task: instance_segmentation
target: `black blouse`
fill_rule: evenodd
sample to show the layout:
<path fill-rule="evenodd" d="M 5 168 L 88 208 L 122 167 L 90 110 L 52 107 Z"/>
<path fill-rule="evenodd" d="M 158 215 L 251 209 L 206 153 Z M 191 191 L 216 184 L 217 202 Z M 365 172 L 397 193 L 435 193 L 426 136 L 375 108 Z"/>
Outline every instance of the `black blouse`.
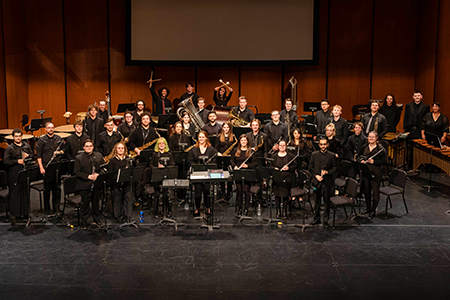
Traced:
<path fill-rule="evenodd" d="M 217 106 L 226 106 L 229 101 L 230 100 L 233 93 L 234 92 L 229 92 L 229 94 L 223 98 L 220 98 L 218 95 L 217 91 L 214 91 L 213 101 L 215 102 Z"/>
<path fill-rule="evenodd" d="M 194 164 L 199 164 L 204 162 L 202 161 L 200 161 L 199 158 L 200 156 L 204 156 L 208 157 L 208 159 L 215 155 L 217 152 L 217 150 L 213 147 L 207 147 L 205 152 L 203 153 L 201 153 L 200 148 L 194 147 L 189 151 L 189 162 L 191 165 Z M 215 161 L 215 159 L 214 159 L 209 163 L 214 163 Z"/>
<path fill-rule="evenodd" d="M 429 132 L 434 134 L 438 136 L 440 138 L 442 138 L 444 132 L 448 133 L 449 131 L 449 121 L 447 117 L 441 113 L 436 121 L 433 118 L 433 114 L 434 113 L 430 112 L 426 114 L 425 115 L 423 119 L 422 126 L 422 128 L 426 131 L 424 132 Z"/>

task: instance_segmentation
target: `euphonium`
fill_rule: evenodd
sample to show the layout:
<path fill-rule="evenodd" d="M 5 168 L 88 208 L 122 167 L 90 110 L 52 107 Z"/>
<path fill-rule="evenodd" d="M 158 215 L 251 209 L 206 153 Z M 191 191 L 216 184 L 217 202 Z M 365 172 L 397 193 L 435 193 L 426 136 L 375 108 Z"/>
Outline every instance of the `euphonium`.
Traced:
<path fill-rule="evenodd" d="M 250 123 L 245 120 L 237 115 L 234 111 L 234 109 L 231 109 L 228 115 L 229 119 L 230 117 L 230 122 L 232 123 L 234 127 L 237 127 L 246 126 Z M 234 121 L 235 122 L 231 122 L 233 119 Z"/>

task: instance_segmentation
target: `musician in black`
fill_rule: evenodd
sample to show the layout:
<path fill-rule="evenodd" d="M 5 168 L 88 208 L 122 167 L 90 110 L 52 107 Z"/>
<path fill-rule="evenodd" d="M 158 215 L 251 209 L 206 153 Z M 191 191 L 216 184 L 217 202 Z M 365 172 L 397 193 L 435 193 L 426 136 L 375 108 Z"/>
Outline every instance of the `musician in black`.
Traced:
<path fill-rule="evenodd" d="M 95 150 L 99 152 L 105 157 L 109 155 L 112 151 L 114 147 L 117 143 L 121 141 L 122 137 L 118 132 L 113 130 L 114 128 L 114 123 L 112 118 L 109 118 L 105 125 L 106 129 L 107 130 L 100 133 L 99 137 L 95 143 Z"/>
<path fill-rule="evenodd" d="M 239 99 L 239 106 L 234 108 L 233 109 L 234 114 L 237 116 L 250 124 L 251 120 L 253 120 L 255 117 L 253 111 L 252 111 L 248 108 L 247 107 L 247 100 L 245 96 L 240 96 Z M 230 122 L 234 123 L 234 119 Z M 250 125 L 246 126 L 244 127 L 249 127 Z"/>
<path fill-rule="evenodd" d="M 40 169 L 40 173 L 44 175 L 44 209 L 47 214 L 58 212 L 60 201 L 60 178 L 56 178 L 56 171 L 48 171 L 48 165 L 54 156 L 52 163 L 60 161 L 60 155 L 64 154 L 64 142 L 62 138 L 54 134 L 54 123 L 48 122 L 45 126 L 46 135 L 40 137 L 36 146 L 36 155 L 38 164 Z M 52 211 L 50 207 L 50 194 L 52 194 Z"/>
<path fill-rule="evenodd" d="M 253 169 L 257 166 L 257 162 L 251 155 L 252 151 L 249 145 L 247 136 L 243 134 L 239 137 L 239 142 L 231 157 L 231 165 L 234 170 L 247 169 Z M 235 180 L 236 188 L 236 200 L 239 208 L 238 211 L 238 216 L 241 216 L 243 213 L 246 217 L 248 214 L 248 210 L 250 203 L 250 188 L 251 182 L 244 182 L 243 186 L 241 180 Z M 242 211 L 243 203 L 243 197 L 245 193 L 245 204 L 244 211 Z"/>
<path fill-rule="evenodd" d="M 350 136 L 347 140 L 347 145 L 346 143 L 347 151 L 346 158 L 350 160 L 356 159 L 355 158 L 355 156 L 360 153 L 361 149 L 364 147 L 367 142 L 367 138 L 364 133 L 363 130 L 363 124 L 360 122 L 355 122 L 354 125 L 354 134 Z"/>
<path fill-rule="evenodd" d="M 385 116 L 387 121 L 387 132 L 397 133 L 397 126 L 399 122 L 400 121 L 402 108 L 398 107 L 396 103 L 395 98 L 393 94 L 387 94 L 384 99 L 384 103 L 381 107 L 379 111 L 379 113 Z"/>
<path fill-rule="evenodd" d="M 345 145 L 348 137 L 349 136 L 348 121 L 341 117 L 342 113 L 342 107 L 339 105 L 335 105 L 333 108 L 332 113 L 333 117 L 331 123 L 334 124 L 335 128 L 335 138 L 343 145 Z"/>
<path fill-rule="evenodd" d="M 146 144 L 156 139 L 158 136 L 155 130 L 150 125 L 150 115 L 148 112 L 144 112 L 141 117 L 141 122 L 140 126 L 135 129 L 129 136 L 129 149 L 135 151 L 138 156 L 143 149 L 138 149 Z"/>
<path fill-rule="evenodd" d="M 309 157 L 311 153 L 311 150 L 308 145 L 305 139 L 303 139 L 301 133 L 300 129 L 297 128 L 293 130 L 291 142 L 288 145 L 288 151 L 293 154 L 299 156 L 305 157 L 305 161 L 309 161 Z M 293 148 L 293 149 L 289 151 L 289 148 Z"/>
<path fill-rule="evenodd" d="M 337 171 L 337 161 L 334 153 L 328 151 L 329 140 L 323 136 L 319 141 L 320 150 L 314 151 L 311 156 L 309 167 L 312 174 L 313 178 L 311 183 L 315 190 L 316 202 L 314 219 L 310 225 L 320 224 L 321 222 L 320 214 L 321 200 L 323 195 L 324 201 L 323 226 L 328 227 L 329 214 L 330 210 L 330 200 L 331 194 L 334 189 L 334 176 Z"/>
<path fill-rule="evenodd" d="M 201 131 L 198 135 L 198 140 L 194 147 L 190 150 L 189 155 L 189 164 L 203 164 L 209 161 L 209 163 L 214 163 L 215 161 L 213 157 L 217 156 L 217 151 L 211 144 L 205 131 Z M 195 186 L 195 199 L 196 209 L 194 215 L 199 217 L 200 213 L 199 211 L 201 203 L 201 197 L 203 193 L 203 195 L 205 204 L 208 215 L 210 211 L 210 204 L 208 199 L 210 187 L 210 184 L 197 183 L 193 186 Z"/>
<path fill-rule="evenodd" d="M 104 162 L 103 156 L 98 152 L 94 152 L 94 143 L 90 140 L 86 140 L 83 147 L 84 148 L 84 152 L 76 156 L 74 168 L 74 172 L 77 177 L 77 181 L 76 188 L 79 192 L 81 196 L 80 219 L 82 229 L 87 229 L 87 223 L 89 212 L 89 206 L 92 202 L 93 223 L 91 224 L 100 227 L 102 226 L 101 217 L 99 210 L 99 200 L 101 191 L 98 189 L 94 189 L 94 183 L 97 179 L 100 173 L 100 167 Z"/>
<path fill-rule="evenodd" d="M 167 97 L 169 96 L 170 92 L 170 91 L 167 87 L 163 87 L 158 90 L 158 93 L 156 93 L 153 84 L 150 88 L 151 94 L 152 94 L 153 108 L 154 115 L 158 115 L 165 114 L 169 113 L 172 109 L 172 103 Z"/>
<path fill-rule="evenodd" d="M 27 142 L 22 140 L 23 133 L 18 127 L 12 131 L 13 141 L 5 150 L 3 162 L 7 166 L 8 176 L 8 185 L 9 189 L 8 206 L 10 215 L 11 225 L 16 227 L 16 218 L 21 216 L 28 217 L 29 215 L 29 210 L 30 206 L 27 187 L 22 184 L 17 184 L 19 172 L 25 168 L 26 160 L 31 159 L 33 152 L 30 146 Z"/>
<path fill-rule="evenodd" d="M 129 136 L 134 130 L 138 125 L 137 124 L 134 119 L 133 115 L 130 111 L 126 111 L 124 115 L 124 122 L 119 125 L 117 130 L 121 133 L 121 135 L 125 138 L 129 137 Z M 140 115 L 139 118 L 140 120 Z"/>
<path fill-rule="evenodd" d="M 99 103 L 99 109 L 98 114 L 97 116 L 104 121 L 104 123 L 105 125 L 108 119 L 109 119 L 110 115 L 107 109 L 107 104 L 106 100 L 100 100 Z"/>
<path fill-rule="evenodd" d="M 421 92 L 417 90 L 414 93 L 412 97 L 414 101 L 406 104 L 405 109 L 405 113 L 403 123 L 403 128 L 405 132 L 410 132 L 408 138 L 413 139 L 417 139 L 421 138 L 422 122 L 425 115 L 427 113 L 430 111 L 430 106 L 422 102 L 423 96 Z"/>
<path fill-rule="evenodd" d="M 232 126 L 230 122 L 224 122 L 222 126 L 221 130 L 220 130 L 218 138 L 216 139 L 214 147 L 218 150 L 219 154 L 220 155 L 224 155 L 225 152 L 235 143 L 236 139 L 233 133 L 232 132 Z M 227 154 L 229 155 L 232 153 L 230 152 Z"/>
<path fill-rule="evenodd" d="M 335 134 L 336 130 L 335 129 L 334 124 L 331 123 L 326 126 L 325 134 L 329 144 L 328 145 L 328 149 L 329 151 L 334 153 L 337 159 L 343 159 L 344 149 L 342 145 L 339 140 L 336 139 Z"/>
<path fill-rule="evenodd" d="M 279 143 L 279 151 L 272 156 L 273 161 L 272 166 L 276 170 L 282 171 L 282 178 L 289 184 L 291 183 L 294 176 L 294 171 L 297 167 L 296 161 L 292 159 L 294 159 L 296 155 L 287 152 L 287 144 L 285 140 L 281 140 Z M 288 217 L 288 203 L 290 191 L 290 186 L 281 186 L 274 184 L 273 189 L 275 196 L 276 205 L 277 213 L 277 218 Z M 281 201 L 283 201 L 284 212 L 281 211 Z"/>
<path fill-rule="evenodd" d="M 132 212 L 133 198 L 131 186 L 129 182 L 119 184 L 117 183 L 112 184 L 111 190 L 112 200 L 114 208 L 114 217 L 117 222 L 121 223 L 130 221 Z M 126 158 L 128 154 L 127 148 L 124 142 L 118 142 L 114 147 L 112 153 L 112 157 L 109 162 L 107 168 L 108 172 L 112 172 L 127 168 L 131 166 L 132 162 Z"/>
<path fill-rule="evenodd" d="M 208 119 L 210 111 L 209 110 L 205 108 L 205 100 L 203 97 L 199 97 L 198 100 L 197 104 L 198 106 L 198 110 L 197 114 L 202 120 L 204 124 L 207 124 L 209 122 Z"/>
<path fill-rule="evenodd" d="M 182 123 L 179 121 L 174 124 L 173 129 L 170 136 L 168 141 L 170 150 L 173 151 L 183 151 L 187 149 L 191 144 L 191 140 L 183 131 L 183 127 Z"/>
<path fill-rule="evenodd" d="M 174 166 L 175 164 L 172 154 L 169 151 L 169 147 L 167 142 L 165 138 L 159 138 L 154 147 L 154 152 L 150 161 L 149 165 L 154 168 L 164 168 L 168 166 Z M 155 218 L 158 218 L 158 208 L 160 193 L 161 186 L 162 182 L 152 182 L 155 191 L 154 196 L 154 202 L 153 200 L 154 208 L 153 213 Z M 166 201 L 166 207 L 168 207 L 170 213 L 171 209 L 168 199 L 167 189 L 164 189 L 163 199 Z"/>
<path fill-rule="evenodd" d="M 387 163 L 387 158 L 386 151 L 383 146 L 378 143 L 378 135 L 375 131 L 371 131 L 368 136 L 368 144 L 360 151 L 360 155 L 366 158 L 360 162 L 367 164 L 372 174 L 372 178 L 367 178 L 363 176 L 362 180 L 362 184 L 361 188 L 364 193 L 367 208 L 364 214 L 369 214 L 369 217 L 376 216 L 376 212 L 380 197 L 379 188 L 380 190 L 380 184 L 382 180 L 382 173 L 381 166 Z M 373 205 L 372 202 L 372 196 L 373 198 Z"/>
<path fill-rule="evenodd" d="M 332 113 L 330 109 L 329 111 L 329 106 L 330 106 L 329 102 L 326 98 L 321 101 L 321 106 L 322 110 L 318 111 L 315 116 L 314 123 L 317 127 L 317 134 L 320 135 L 324 135 L 325 133 L 325 128 L 332 120 Z M 316 140 L 316 137 L 314 137 L 314 140 Z"/>
<path fill-rule="evenodd" d="M 88 112 L 89 112 L 88 116 L 83 120 L 83 125 L 86 135 L 95 143 L 98 138 L 99 134 L 105 129 L 104 126 L 104 120 L 98 117 L 98 106 L 95 104 L 91 104 L 88 108 Z"/>
<path fill-rule="evenodd" d="M 135 105 L 136 109 L 132 112 L 134 123 L 135 121 L 136 126 L 138 126 L 141 122 L 141 117 L 145 110 L 146 105 L 144 101 L 140 99 L 136 101 Z"/>
<path fill-rule="evenodd" d="M 198 101 L 199 97 L 194 91 L 194 86 L 192 83 L 188 82 L 185 86 L 186 86 L 186 93 L 185 93 L 180 96 L 180 100 L 184 100 L 190 97 L 192 97 L 192 102 L 193 104 L 197 109 L 198 105 Z"/>
<path fill-rule="evenodd" d="M 426 141 L 426 132 L 434 134 L 439 137 L 442 145 L 446 141 L 449 130 L 449 122 L 448 117 L 440 112 L 441 106 L 439 102 L 434 102 L 432 106 L 432 112 L 426 113 L 423 119 L 422 130 L 422 139 Z"/>
<path fill-rule="evenodd" d="M 387 132 L 387 121 L 384 115 L 383 115 L 378 112 L 380 107 L 379 101 L 373 100 L 370 107 L 372 111 L 366 114 L 362 117 L 362 122 L 364 126 L 365 133 L 367 134 L 372 131 L 376 131 L 377 132 L 379 137 L 382 138 Z"/>
<path fill-rule="evenodd" d="M 289 137 L 288 135 L 287 124 L 280 122 L 280 114 L 278 110 L 274 110 L 271 114 L 272 121 L 265 125 L 264 131 L 267 135 L 268 147 L 271 147 L 272 152 L 278 151 L 278 144 L 281 140 L 288 141 Z"/>
<path fill-rule="evenodd" d="M 81 121 L 76 121 L 73 126 L 74 126 L 75 132 L 68 137 L 66 139 L 65 150 L 66 158 L 69 160 L 74 160 L 76 156 L 77 155 L 78 155 L 80 151 L 83 151 L 83 147 L 84 143 L 89 137 L 84 133 L 83 122 Z"/>
<path fill-rule="evenodd" d="M 285 109 L 280 112 L 280 121 L 283 123 L 287 123 L 287 121 L 289 121 L 291 125 L 291 130 L 293 130 L 297 125 L 298 121 L 298 117 L 297 113 L 293 110 L 292 109 L 293 103 L 292 105 L 292 101 L 290 98 L 286 98 L 284 103 L 285 107 Z"/>
<path fill-rule="evenodd" d="M 191 121 L 191 119 L 188 113 L 186 112 L 185 111 L 182 117 L 183 132 L 189 137 L 191 137 L 195 138 L 196 134 L 196 127 Z"/>
<path fill-rule="evenodd" d="M 208 115 L 208 119 L 209 121 L 203 128 L 203 130 L 207 132 L 209 136 L 217 135 L 220 131 L 222 126 L 217 122 L 217 115 L 215 111 L 210 111 Z"/>
<path fill-rule="evenodd" d="M 261 124 L 259 120 L 257 119 L 253 119 L 250 124 L 251 126 L 252 131 L 245 134 L 248 138 L 250 147 L 254 149 L 259 146 L 262 145 L 262 146 L 258 148 L 257 153 L 255 153 L 255 157 L 265 157 L 267 153 L 270 148 L 270 146 L 267 140 L 267 134 L 264 134 L 266 133 L 260 131 Z"/>
<path fill-rule="evenodd" d="M 233 89 L 230 87 L 228 87 L 229 91 L 229 93 L 227 96 L 226 92 L 226 88 L 223 86 L 219 86 L 221 87 L 216 87 L 214 90 L 213 101 L 215 102 L 216 106 L 222 107 L 227 105 L 233 93 Z"/>

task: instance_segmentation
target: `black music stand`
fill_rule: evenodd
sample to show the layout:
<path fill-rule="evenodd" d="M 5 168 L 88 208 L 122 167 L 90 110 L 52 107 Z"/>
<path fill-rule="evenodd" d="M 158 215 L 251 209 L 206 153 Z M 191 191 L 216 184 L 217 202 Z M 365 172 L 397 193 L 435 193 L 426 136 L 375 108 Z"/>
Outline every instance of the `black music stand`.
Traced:
<path fill-rule="evenodd" d="M 186 165 L 187 160 L 188 162 L 188 157 L 189 153 L 188 152 L 180 151 L 174 151 L 172 153 L 175 163 L 177 166 L 181 166 L 182 170 L 182 174 L 186 174 L 187 170 Z M 177 205 L 180 206 L 182 205 L 182 203 L 186 202 L 186 199 L 184 199 Z"/>
<path fill-rule="evenodd" d="M 259 120 L 261 124 L 265 124 L 273 120 L 271 118 L 271 113 L 257 113 L 259 114 L 255 114 L 255 119 L 257 119 Z"/>
<path fill-rule="evenodd" d="M 316 111 L 321 110 L 321 102 L 304 102 L 304 104 L 303 111 L 308 112 L 312 112 L 312 114 L 313 116 Z"/>
<path fill-rule="evenodd" d="M 106 232 L 107 233 L 109 233 L 109 230 L 107 226 L 107 217 L 105 212 L 104 211 L 106 205 L 107 197 L 107 190 L 108 174 L 112 174 L 110 173 L 102 173 L 104 174 L 99 174 L 97 178 L 94 182 L 93 186 L 91 189 L 92 193 L 95 190 L 102 190 L 102 194 L 103 194 L 102 198 L 101 214 L 104 218 L 104 224 L 102 228 L 102 230 Z M 93 199 L 92 201 L 98 201 L 94 199 Z"/>
<path fill-rule="evenodd" d="M 232 165 L 231 164 L 231 156 L 217 156 L 216 158 L 216 162 L 218 167 L 225 171 L 228 170 L 228 166 Z M 219 200 L 215 201 L 215 204 L 219 204 L 220 207 L 220 203 L 229 203 L 226 199 L 222 198 L 223 199 L 217 199 Z M 227 185 L 231 183 L 227 182 Z"/>
<path fill-rule="evenodd" d="M 247 133 L 252 131 L 253 130 L 249 127 L 233 127 L 233 133 L 236 137 L 238 140 L 240 136 Z"/>
<path fill-rule="evenodd" d="M 195 171 L 198 172 L 208 171 L 210 169 L 217 169 L 217 164 L 191 164 L 191 173 Z M 199 217 L 195 217 L 194 220 L 201 220 L 202 218 L 200 215 Z M 191 191 L 191 199 L 193 199 L 192 192 L 192 188 Z M 208 199 L 204 199 L 204 201 L 208 201 Z M 195 209 L 194 208 L 193 213 L 195 212 Z"/>
<path fill-rule="evenodd" d="M 168 189 L 172 188 L 174 189 L 175 197 L 176 198 L 178 188 L 179 189 L 189 189 L 189 180 L 187 179 L 178 179 L 174 178 L 176 179 L 164 179 L 162 183 L 162 188 Z M 172 219 L 168 219 L 165 221 L 173 222 L 168 224 L 170 225 L 174 225 L 175 226 L 175 230 L 177 230 L 178 226 L 186 226 L 186 224 L 184 223 L 179 223 L 175 221 L 168 221 Z M 159 221 L 161 222 L 165 220 L 163 220 Z"/>
<path fill-rule="evenodd" d="M 41 176 L 39 167 L 37 166 L 19 171 L 17 180 L 16 185 L 19 184 L 26 184 L 27 192 L 27 200 L 29 208 L 29 217 L 26 226 L 27 227 L 29 226 L 32 220 L 31 219 L 31 208 L 30 189 L 31 191 L 30 185 L 32 181 L 36 181 L 40 179 Z M 46 220 L 43 218 L 41 218 L 40 222 L 44 222 Z"/>
<path fill-rule="evenodd" d="M 426 139 L 428 144 L 438 148 L 442 149 L 442 145 L 438 136 L 434 134 L 429 132 L 425 132 Z M 439 189 L 438 187 L 434 186 L 432 186 L 432 169 L 433 147 L 430 147 L 430 160 L 429 165 L 430 163 L 429 174 L 429 181 L 428 185 L 421 186 L 423 187 L 421 188 L 426 188 L 429 192 L 432 190 Z"/>
<path fill-rule="evenodd" d="M 369 179 L 369 183 L 370 185 L 370 181 L 373 177 L 373 175 L 369 168 L 367 164 L 362 163 L 355 161 L 351 161 L 352 164 L 355 171 L 355 173 L 359 173 L 360 185 L 361 189 L 362 189 L 362 180 L 363 178 L 367 178 Z M 352 220 L 357 220 L 358 222 L 358 218 L 364 218 L 370 220 L 371 220 L 371 216 L 364 216 L 361 211 L 362 202 L 360 198 L 360 201 L 358 214 L 353 217 L 352 216 Z M 363 194 L 362 190 L 360 190 L 360 193 Z M 369 200 L 372 201 L 372 199 Z"/>
<path fill-rule="evenodd" d="M 136 110 L 135 104 L 133 103 L 120 103 L 118 105 L 116 113 L 125 113 L 127 111 L 131 111 L 129 112 Z"/>
<path fill-rule="evenodd" d="M 317 125 L 316 125 L 312 123 L 306 123 L 305 128 L 305 133 L 308 134 L 312 135 L 313 137 L 316 136 L 317 136 Z"/>
<path fill-rule="evenodd" d="M 256 170 L 250 169 L 241 169 L 239 170 L 234 170 L 232 171 L 232 175 L 233 179 L 235 182 L 240 180 L 242 185 L 242 190 L 246 181 L 249 182 L 257 182 Z M 253 218 L 248 216 L 240 215 L 242 216 L 236 215 L 237 218 L 239 218 L 239 223 L 243 221 L 244 220 L 253 220 Z"/>
<path fill-rule="evenodd" d="M 121 184 L 122 185 L 128 183 L 130 184 L 130 188 L 132 188 L 131 186 L 132 170 L 131 168 L 128 168 L 124 169 L 120 169 L 114 172 L 112 172 L 108 173 L 107 178 L 107 186 L 112 186 L 117 184 Z M 137 230 L 138 226 L 135 221 L 131 219 L 131 213 L 132 209 L 129 208 L 131 207 L 127 207 L 127 211 L 128 213 L 126 222 L 125 222 L 118 227 L 132 226 L 136 228 Z M 127 205 L 131 206 L 130 203 Z M 129 199 L 130 201 L 131 203 L 131 199 Z"/>
<path fill-rule="evenodd" d="M 260 167 L 257 169 L 259 173 L 261 178 L 266 180 L 266 196 L 267 206 L 269 206 L 269 218 L 263 218 L 264 221 L 268 221 L 268 222 L 269 227 L 272 223 L 282 222 L 281 221 L 280 219 L 272 218 L 272 200 L 270 196 L 269 198 L 269 188 L 273 188 L 273 176 L 270 168 L 266 167 Z"/>
<path fill-rule="evenodd" d="M 177 227 L 176 223 L 178 223 L 176 221 L 172 219 L 167 217 L 167 209 L 168 209 L 167 205 L 169 201 L 169 199 L 164 199 L 169 197 L 164 195 L 163 190 L 163 184 L 164 180 L 169 179 L 176 179 L 178 176 L 178 168 L 175 166 L 168 166 L 164 168 L 158 168 L 156 167 L 152 168 L 152 175 L 151 182 L 154 183 L 161 182 L 161 189 L 160 187 L 161 194 L 163 198 L 163 219 L 158 222 L 158 224 L 163 224 L 163 222 L 170 222 L 175 224 L 175 227 Z M 159 199 L 155 199 L 154 201 L 158 201 L 159 203 Z"/>
<path fill-rule="evenodd" d="M 154 150 L 152 149 L 148 149 L 141 151 L 139 158 L 139 164 L 145 164 L 147 165 L 149 163 L 154 152 Z"/>
<path fill-rule="evenodd" d="M 50 164 L 46 167 L 46 173 L 55 174 L 55 177 L 57 181 L 56 183 L 58 187 L 57 192 L 57 196 L 59 200 L 57 209 L 56 214 L 47 215 L 46 218 L 52 218 L 61 217 L 61 222 L 62 220 L 62 216 L 60 215 L 61 195 L 61 180 L 60 180 L 62 175 L 66 175 L 69 170 L 69 161 L 65 161 L 61 162 L 54 162 Z"/>

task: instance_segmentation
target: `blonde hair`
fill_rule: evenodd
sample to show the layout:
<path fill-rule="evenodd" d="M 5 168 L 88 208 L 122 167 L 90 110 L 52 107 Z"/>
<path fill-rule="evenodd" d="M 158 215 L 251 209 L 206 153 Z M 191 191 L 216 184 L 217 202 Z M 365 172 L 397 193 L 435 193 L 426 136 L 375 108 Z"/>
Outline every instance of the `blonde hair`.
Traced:
<path fill-rule="evenodd" d="M 126 144 L 122 141 L 115 144 L 115 145 L 112 152 L 112 157 L 116 157 L 117 155 L 117 149 L 118 145 L 123 145 L 124 147 L 124 156 L 127 157 L 128 155 L 128 150 Z"/>
<path fill-rule="evenodd" d="M 342 106 L 338 105 L 334 105 L 333 108 L 333 109 L 337 108 L 338 109 L 342 112 Z"/>
<path fill-rule="evenodd" d="M 155 152 L 159 152 L 159 144 L 162 140 L 165 144 L 164 152 L 169 152 L 169 150 L 170 150 L 167 142 L 165 138 L 161 137 L 159 137 L 155 145 L 154 150 Z"/>
<path fill-rule="evenodd" d="M 325 129 L 325 131 L 330 128 L 333 130 L 333 136 L 337 135 L 336 134 L 336 132 L 335 125 L 331 123 L 327 125 Z"/>

